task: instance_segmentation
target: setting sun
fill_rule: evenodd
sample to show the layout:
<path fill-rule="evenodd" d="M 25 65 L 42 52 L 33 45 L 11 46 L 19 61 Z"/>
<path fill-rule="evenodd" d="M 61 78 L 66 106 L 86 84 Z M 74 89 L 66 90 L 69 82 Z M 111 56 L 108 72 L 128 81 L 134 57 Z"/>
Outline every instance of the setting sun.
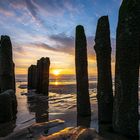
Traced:
<path fill-rule="evenodd" d="M 60 70 L 53 70 L 53 74 L 56 76 L 60 75 Z"/>

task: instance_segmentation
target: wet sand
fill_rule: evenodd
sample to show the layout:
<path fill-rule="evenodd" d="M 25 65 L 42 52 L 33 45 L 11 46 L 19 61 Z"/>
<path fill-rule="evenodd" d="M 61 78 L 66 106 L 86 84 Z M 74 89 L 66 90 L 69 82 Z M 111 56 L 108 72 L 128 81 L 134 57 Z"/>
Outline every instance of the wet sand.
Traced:
<path fill-rule="evenodd" d="M 18 111 L 16 123 L 16 127 L 12 128 L 8 136 L 2 138 L 1 136 L 0 140 L 23 140 L 30 139 L 34 140 L 38 139 L 42 136 L 47 136 L 53 134 L 66 128 L 73 127 L 81 126 L 86 127 L 95 128 L 97 132 L 99 132 L 98 123 L 98 117 L 97 113 L 98 111 L 97 104 L 96 93 L 94 88 L 90 89 L 90 97 L 92 111 L 92 115 L 91 118 L 85 118 L 77 117 L 76 110 L 76 94 L 74 93 L 75 87 L 76 86 L 72 84 L 70 85 L 52 85 L 50 90 L 54 92 L 54 91 L 61 88 L 61 92 L 55 93 L 50 92 L 49 95 L 49 99 L 45 96 L 37 96 L 32 92 L 28 93 L 24 95 L 21 95 L 21 91 L 22 93 L 26 93 L 28 91 L 25 89 L 21 89 L 17 88 L 18 107 Z M 111 133 L 105 130 L 111 129 L 110 128 L 110 126 L 105 125 L 101 125 L 103 126 L 99 128 L 103 130 L 102 131 L 101 135 L 108 140 L 129 140 L 132 138 L 127 138 Z M 47 124 L 45 123 L 41 126 L 38 124 L 41 122 L 47 122 Z M 20 86 L 18 82 L 17 87 Z M 6 130 L 8 125 L 5 126 Z M 93 87 L 93 85 L 90 86 Z"/>
<path fill-rule="evenodd" d="M 76 91 L 76 85 L 75 84 L 63 85 L 57 85 L 57 82 L 55 85 L 51 85 L 49 86 L 49 90 L 50 92 L 64 94 L 64 93 L 67 94 L 74 93 L 75 95 Z M 89 85 L 89 89 L 93 91 L 94 92 L 96 92 L 96 83 L 92 84 L 94 83 L 90 83 Z"/>

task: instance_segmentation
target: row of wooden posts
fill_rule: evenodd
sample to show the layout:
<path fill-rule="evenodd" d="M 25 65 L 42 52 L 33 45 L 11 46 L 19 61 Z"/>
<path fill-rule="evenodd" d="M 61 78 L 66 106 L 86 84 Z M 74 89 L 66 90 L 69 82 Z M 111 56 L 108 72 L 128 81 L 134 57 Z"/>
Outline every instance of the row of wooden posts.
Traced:
<path fill-rule="evenodd" d="M 116 41 L 116 54 L 115 77 L 115 85 L 114 98 L 113 95 L 112 83 L 111 66 L 111 51 L 110 30 L 108 16 L 101 17 L 98 21 L 95 39 L 95 44 L 94 48 L 96 53 L 97 60 L 98 80 L 97 88 L 98 110 L 98 117 L 99 123 L 111 123 L 115 132 L 125 135 L 130 136 L 139 136 L 138 127 L 139 116 L 138 109 L 138 83 L 139 75 L 140 53 L 140 0 L 123 0 L 119 13 L 119 18 L 117 30 Z M 77 114 L 81 116 L 87 116 L 91 115 L 89 91 L 87 64 L 87 44 L 83 26 L 80 25 L 76 27 L 75 52 L 76 75 L 77 87 Z M 38 93 L 42 93 L 48 95 L 49 68 L 50 63 L 49 58 L 43 58 L 38 61 L 37 66 L 30 66 L 28 76 L 28 88 L 30 89 L 36 87 Z M 34 78 L 37 77 L 37 87 L 36 84 Z M 41 91 L 39 87 L 43 88 Z"/>
<path fill-rule="evenodd" d="M 41 59 L 37 61 L 37 65 L 31 65 L 28 69 L 28 89 L 36 89 L 36 92 L 40 94 L 43 94 L 48 96 L 49 79 L 49 72 L 50 60 L 47 56 L 46 58 L 42 57 Z"/>

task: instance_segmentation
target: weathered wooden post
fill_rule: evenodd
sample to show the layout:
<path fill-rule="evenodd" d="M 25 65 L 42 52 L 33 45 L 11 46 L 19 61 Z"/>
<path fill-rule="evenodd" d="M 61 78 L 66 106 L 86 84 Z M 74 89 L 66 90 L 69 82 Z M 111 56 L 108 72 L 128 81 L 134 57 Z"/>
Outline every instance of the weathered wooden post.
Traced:
<path fill-rule="evenodd" d="M 36 89 L 38 94 L 40 94 L 42 85 L 41 86 L 42 80 L 42 74 L 41 69 L 42 71 L 42 66 L 41 59 L 39 60 L 37 60 L 37 89 Z"/>
<path fill-rule="evenodd" d="M 28 69 L 28 89 L 36 89 L 37 83 L 37 66 L 35 65 L 31 65 Z"/>
<path fill-rule="evenodd" d="M 16 119 L 17 107 L 17 102 L 15 92 L 16 89 L 15 84 L 15 73 L 14 69 L 15 65 L 13 62 L 12 50 L 12 46 L 11 41 L 9 36 L 1 36 L 0 47 L 0 122 L 2 123 L 14 120 Z"/>
<path fill-rule="evenodd" d="M 77 127 L 79 127 L 79 126 L 83 128 L 90 128 L 91 122 L 91 116 L 86 116 L 88 117 L 82 116 L 78 116 L 77 114 Z"/>
<path fill-rule="evenodd" d="M 110 123 L 112 122 L 113 104 L 113 98 L 112 83 L 111 64 L 111 47 L 110 34 L 110 30 L 108 16 L 102 16 L 98 21 L 97 29 L 96 31 L 95 44 L 94 48 L 96 52 L 97 65 L 98 75 L 97 91 L 98 109 L 98 119 L 99 123 Z"/>
<path fill-rule="evenodd" d="M 45 57 L 41 58 L 41 59 L 37 61 L 37 93 L 41 94 L 48 95 L 49 81 L 49 74 L 50 60 L 48 57 L 44 58 Z"/>
<path fill-rule="evenodd" d="M 75 57 L 76 73 L 77 89 L 77 114 L 81 116 L 87 116 L 91 115 L 90 100 L 89 96 L 89 92 L 88 73 L 87 69 L 88 65 L 87 60 L 87 45 L 86 38 L 83 26 L 79 25 L 76 28 L 76 32 L 75 53 Z"/>
<path fill-rule="evenodd" d="M 6 36 L 1 36 L 0 47 L 0 86 L 1 92 L 5 91 L 9 89 L 13 89 L 15 92 L 15 79 L 14 66 L 13 59 L 12 50 L 12 46 L 11 42 L 10 37 Z"/>
<path fill-rule="evenodd" d="M 113 125 L 114 131 L 118 132 L 118 133 L 129 136 L 138 136 L 138 83 L 139 72 L 140 56 L 140 0 L 123 0 L 119 13 L 119 18 L 117 30 L 116 43 L 116 59 L 115 86 L 115 97 L 113 117 Z"/>

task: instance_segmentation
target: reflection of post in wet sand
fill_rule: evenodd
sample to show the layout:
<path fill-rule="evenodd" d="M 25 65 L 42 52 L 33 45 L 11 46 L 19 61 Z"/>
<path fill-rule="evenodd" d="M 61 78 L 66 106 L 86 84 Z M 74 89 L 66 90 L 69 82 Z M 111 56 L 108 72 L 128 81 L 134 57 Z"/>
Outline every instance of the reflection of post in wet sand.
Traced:
<path fill-rule="evenodd" d="M 48 121 L 48 107 L 49 109 L 48 100 L 48 96 L 44 96 L 32 95 L 33 96 L 28 96 L 28 108 L 30 112 L 35 112 L 35 119 L 37 123 L 46 122 Z"/>
<path fill-rule="evenodd" d="M 132 138 L 125 137 L 121 135 L 119 135 L 116 133 L 114 133 L 113 129 L 111 124 L 101 124 L 99 123 L 98 127 L 99 125 L 99 135 L 108 140 L 132 140 Z"/>
<path fill-rule="evenodd" d="M 46 122 L 47 122 L 49 117 L 48 116 L 48 107 L 49 109 L 48 100 L 48 96 L 42 96 L 33 94 L 32 96 L 27 96 L 28 104 L 28 108 L 30 112 L 34 112 L 35 114 L 35 119 L 37 123 Z"/>
<path fill-rule="evenodd" d="M 2 124 L 1 122 L 0 127 L 0 136 L 3 137 L 8 135 L 13 132 L 13 131 L 16 126 L 16 120 L 15 120 L 5 123 Z M 5 128 L 7 129 L 4 129 Z"/>
<path fill-rule="evenodd" d="M 48 101 L 48 96 L 44 96 L 32 95 L 34 96 L 30 96 L 27 98 L 28 100 L 29 105 L 28 108 L 30 112 L 34 112 L 35 114 L 35 118 L 36 124 L 44 123 L 44 126 L 46 122 L 49 122 L 49 118 L 48 109 L 49 108 Z M 49 128 L 48 126 L 48 130 L 47 127 L 43 130 L 45 134 L 47 134 L 49 129 Z M 33 133 L 31 132 L 33 131 L 29 132 L 29 133 Z M 41 128 L 40 130 L 42 130 Z"/>
<path fill-rule="evenodd" d="M 45 96 L 38 96 L 36 99 L 36 107 L 35 112 L 36 122 L 38 123 L 43 122 L 47 122 L 49 117 L 48 116 L 48 106 L 49 108 L 48 103 L 48 98 Z"/>

